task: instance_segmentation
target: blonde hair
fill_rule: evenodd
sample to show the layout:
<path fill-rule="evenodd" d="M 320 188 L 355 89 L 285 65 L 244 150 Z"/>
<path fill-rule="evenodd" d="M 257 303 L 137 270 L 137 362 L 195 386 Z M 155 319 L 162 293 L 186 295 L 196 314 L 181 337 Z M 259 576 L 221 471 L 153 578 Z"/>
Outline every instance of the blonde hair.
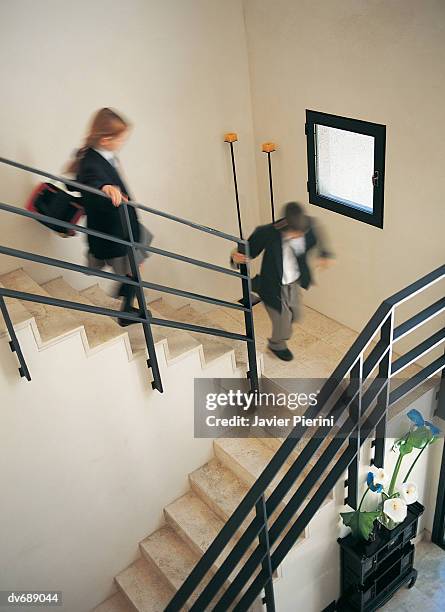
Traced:
<path fill-rule="evenodd" d="M 110 108 L 106 107 L 98 110 L 92 118 L 87 136 L 85 137 L 83 146 L 77 150 L 74 158 L 65 166 L 65 172 L 76 174 L 79 168 L 80 162 L 88 148 L 92 147 L 96 148 L 103 137 L 116 137 L 130 127 L 130 123 L 115 111 Z"/>

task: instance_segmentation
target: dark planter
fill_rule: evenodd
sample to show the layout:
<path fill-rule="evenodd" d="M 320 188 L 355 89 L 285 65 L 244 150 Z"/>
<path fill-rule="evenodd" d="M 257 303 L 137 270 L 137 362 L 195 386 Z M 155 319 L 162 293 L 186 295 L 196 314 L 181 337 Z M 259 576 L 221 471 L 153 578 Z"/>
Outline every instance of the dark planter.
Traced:
<path fill-rule="evenodd" d="M 339 539 L 341 554 L 341 596 L 336 606 L 336 610 L 357 610 L 365 612 L 376 610 L 389 600 L 396 591 L 403 585 L 408 583 L 410 588 L 414 585 L 418 573 L 414 568 L 414 546 L 411 541 L 417 535 L 418 519 L 423 512 L 425 508 L 417 502 L 408 506 L 408 513 L 406 519 L 391 531 L 377 521 L 371 539 L 367 541 L 357 540 L 351 535 Z"/>

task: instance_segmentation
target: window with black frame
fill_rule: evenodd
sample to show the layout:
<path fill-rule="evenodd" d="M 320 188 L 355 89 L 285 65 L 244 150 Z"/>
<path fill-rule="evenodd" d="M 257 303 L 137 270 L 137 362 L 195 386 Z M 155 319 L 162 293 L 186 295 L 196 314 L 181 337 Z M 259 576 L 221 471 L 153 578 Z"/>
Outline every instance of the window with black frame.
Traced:
<path fill-rule="evenodd" d="M 385 157 L 386 126 L 379 124 L 308 110 L 306 110 L 306 133 L 307 141 L 309 202 L 316 205 L 383 229 Z"/>

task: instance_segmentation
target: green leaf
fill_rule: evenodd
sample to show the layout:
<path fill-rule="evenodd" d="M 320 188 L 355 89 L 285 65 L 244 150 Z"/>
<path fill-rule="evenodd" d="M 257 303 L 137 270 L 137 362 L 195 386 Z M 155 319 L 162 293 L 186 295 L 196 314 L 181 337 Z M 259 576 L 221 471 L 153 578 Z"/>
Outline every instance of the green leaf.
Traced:
<path fill-rule="evenodd" d="M 411 444 L 413 448 L 421 449 L 430 442 L 433 435 L 431 431 L 428 427 L 420 427 L 410 432 L 407 443 Z"/>
<path fill-rule="evenodd" d="M 414 447 L 410 439 L 410 437 L 408 437 L 408 439 L 401 442 L 398 448 L 399 452 L 402 456 L 406 455 L 412 452 Z"/>
<path fill-rule="evenodd" d="M 354 511 L 352 512 L 341 513 L 342 520 L 345 525 L 351 528 L 352 533 L 354 537 L 361 538 L 367 541 L 372 533 L 374 521 L 380 516 L 380 511 L 365 512 Z"/>

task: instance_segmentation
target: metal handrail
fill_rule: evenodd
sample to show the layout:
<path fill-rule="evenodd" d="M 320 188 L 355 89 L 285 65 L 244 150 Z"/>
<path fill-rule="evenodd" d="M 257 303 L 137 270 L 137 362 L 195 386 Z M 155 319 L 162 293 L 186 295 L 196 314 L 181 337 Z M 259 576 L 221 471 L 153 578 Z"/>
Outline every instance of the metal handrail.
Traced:
<path fill-rule="evenodd" d="M 242 265 L 238 271 L 169 251 L 149 246 L 135 241 L 128 213 L 128 205 L 185 225 L 197 230 L 237 243 L 239 251 L 248 254 L 248 245 L 247 241 L 228 234 L 132 201 L 123 201 L 120 207 L 121 220 L 126 238 L 121 238 L 82 226 L 57 219 L 53 217 L 0 202 L 0 210 L 99 238 L 124 245 L 127 249 L 132 273 L 130 277 L 112 273 L 70 262 L 0 245 L 0 254 L 119 282 L 135 287 L 139 308 L 139 315 L 79 303 L 0 287 L 0 308 L 4 316 L 11 339 L 11 348 L 17 355 L 20 366 L 19 373 L 30 381 L 31 378 L 8 312 L 4 298 L 7 297 L 48 304 L 54 306 L 108 316 L 117 316 L 123 319 L 142 324 L 149 358 L 147 364 L 153 375 L 152 388 L 163 391 L 151 327 L 151 325 L 163 326 L 222 337 L 246 342 L 249 367 L 247 374 L 252 392 L 258 390 L 258 376 L 251 296 L 251 283 L 248 265 Z M 136 264 L 136 249 L 142 250 L 241 279 L 243 298 L 242 303 L 236 303 L 197 293 L 143 280 Z M 225 307 L 242 311 L 244 316 L 246 334 L 240 334 L 214 328 L 152 317 L 145 300 L 144 288 L 205 302 L 221 307 Z M 105 193 L 89 186 L 0 156 L 1 163 L 69 185 L 80 191 L 85 191 L 109 199 Z"/>
<path fill-rule="evenodd" d="M 139 203 L 135 201 L 129 200 L 126 204 L 144 211 L 170 220 L 182 224 L 186 225 L 194 229 L 240 244 L 246 244 L 246 240 L 238 237 L 192 221 Z M 23 170 L 27 172 L 41 176 L 78 188 L 79 191 L 85 191 L 102 197 L 109 198 L 106 194 L 100 190 L 68 178 L 33 167 L 4 157 L 0 157 L 0 163 Z"/>
<path fill-rule="evenodd" d="M 307 418 L 315 418 L 325 408 L 344 379 L 360 366 L 361 374 L 355 382 L 357 387 L 351 397 L 352 376 L 348 387 L 330 409 L 328 416 L 349 413 L 339 432 L 326 449 L 269 527 L 268 522 L 301 473 L 322 443 L 324 435 L 321 426 L 310 438 L 266 500 L 264 517 L 258 510 L 270 487 L 308 429 L 302 425 L 296 426 L 284 441 L 192 571 L 166 607 L 164 612 L 176 612 L 183 608 L 212 567 L 212 576 L 189 609 L 195 612 L 208 611 L 225 612 L 242 593 L 233 609 L 237 612 L 245 612 L 264 588 L 265 592 L 264 602 L 269 612 L 274 609 L 272 575 L 284 558 L 343 473 L 348 470 L 348 503 L 356 508 L 357 488 L 357 466 L 359 449 L 375 429 L 376 433 L 374 459 L 377 465 L 384 460 L 383 438 L 377 439 L 377 431 L 385 431 L 388 409 L 398 398 L 390 396 L 392 345 L 394 341 L 394 313 L 397 306 L 445 277 L 445 264 L 395 294 L 383 301 L 319 392 L 317 404 L 309 408 L 306 414 Z M 420 373 L 415 383 L 445 369 L 445 357 L 437 359 Z M 308 499 L 309 495 L 345 443 L 346 447 L 317 490 Z M 229 543 L 235 544 L 215 572 L 215 562 Z M 445 336 L 434 334 L 427 350 L 445 342 Z M 377 376 L 363 394 L 364 384 L 376 366 L 380 369 Z M 364 360 L 364 354 L 374 337 L 380 333 L 380 340 Z M 238 530 L 253 510 L 255 515 L 239 538 Z M 303 503 L 307 505 L 293 524 L 293 518 Z M 256 573 L 259 567 L 259 572 L 244 593 L 243 588 Z M 256 537 L 259 542 L 252 552 L 250 548 Z M 233 579 L 233 575 L 242 559 L 242 567 Z M 230 585 L 220 594 L 230 576 Z M 218 603 L 212 603 L 218 593 Z"/>

